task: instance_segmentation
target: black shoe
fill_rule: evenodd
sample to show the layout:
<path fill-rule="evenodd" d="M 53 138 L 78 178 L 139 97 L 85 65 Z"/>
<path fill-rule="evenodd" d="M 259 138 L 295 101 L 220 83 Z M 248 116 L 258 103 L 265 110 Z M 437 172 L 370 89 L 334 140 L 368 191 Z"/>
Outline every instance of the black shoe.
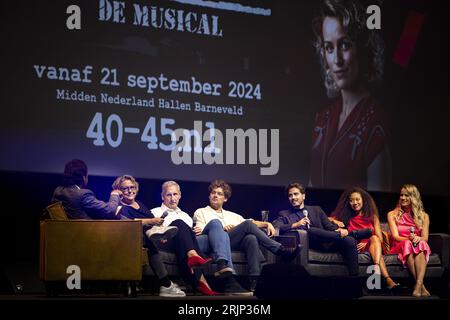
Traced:
<path fill-rule="evenodd" d="M 226 295 L 247 296 L 252 296 L 254 292 L 245 290 L 236 280 L 232 275 L 231 277 L 227 277 L 226 280 L 224 288 L 224 294 Z"/>
<path fill-rule="evenodd" d="M 299 253 L 301 248 L 298 246 L 297 246 L 294 248 L 290 248 L 284 247 L 282 244 L 275 254 L 279 256 L 285 261 L 289 262 L 293 260 Z"/>
<path fill-rule="evenodd" d="M 256 287 L 258 282 L 258 277 L 250 277 L 249 282 L 249 289 L 251 292 L 255 292 Z"/>
<path fill-rule="evenodd" d="M 227 261 L 224 259 L 219 259 L 217 262 L 217 270 L 214 274 L 215 277 L 218 278 L 223 278 L 228 277 L 232 275 L 233 269 L 227 265 Z"/>

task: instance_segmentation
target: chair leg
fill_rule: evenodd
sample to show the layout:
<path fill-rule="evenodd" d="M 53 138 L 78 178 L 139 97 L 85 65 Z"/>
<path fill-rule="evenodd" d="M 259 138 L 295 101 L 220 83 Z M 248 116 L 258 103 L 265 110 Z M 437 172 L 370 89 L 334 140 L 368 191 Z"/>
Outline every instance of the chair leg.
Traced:
<path fill-rule="evenodd" d="M 137 290 L 136 283 L 135 281 L 131 281 L 126 283 L 125 284 L 125 290 L 124 295 L 127 297 L 137 297 Z"/>

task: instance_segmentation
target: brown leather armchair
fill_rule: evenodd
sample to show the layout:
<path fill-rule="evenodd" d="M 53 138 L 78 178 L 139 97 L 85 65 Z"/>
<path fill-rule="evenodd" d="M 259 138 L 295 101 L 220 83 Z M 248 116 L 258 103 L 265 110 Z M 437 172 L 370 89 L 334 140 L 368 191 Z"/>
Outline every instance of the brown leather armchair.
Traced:
<path fill-rule="evenodd" d="M 64 215 L 64 208 L 59 204 L 53 204 L 47 208 L 50 218 L 57 218 L 41 221 L 40 226 L 40 277 L 46 285 L 48 294 L 55 294 L 56 283 L 65 282 L 71 274 L 67 272 L 67 268 L 72 265 L 79 266 L 81 273 L 81 284 L 83 287 L 83 281 L 120 281 L 128 283 L 128 293 L 135 295 L 136 282 L 142 279 L 143 250 L 142 243 L 142 226 L 140 221 L 83 220 L 68 220 Z"/>

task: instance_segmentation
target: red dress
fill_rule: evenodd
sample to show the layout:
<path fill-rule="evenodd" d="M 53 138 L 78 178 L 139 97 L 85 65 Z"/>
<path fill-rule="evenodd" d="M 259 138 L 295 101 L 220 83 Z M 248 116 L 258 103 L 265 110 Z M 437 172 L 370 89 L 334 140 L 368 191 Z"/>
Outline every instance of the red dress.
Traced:
<path fill-rule="evenodd" d="M 344 188 L 356 185 L 367 187 L 367 170 L 372 162 L 383 150 L 387 143 L 385 125 L 385 117 L 380 106 L 373 97 L 369 96 L 359 102 L 348 116 L 339 131 L 338 128 L 339 117 L 342 110 L 342 99 L 339 99 L 327 109 L 318 114 L 316 118 L 312 139 L 311 164 L 311 187 Z"/>
<path fill-rule="evenodd" d="M 372 230 L 372 236 L 374 233 L 374 227 L 373 218 L 369 217 L 366 217 L 362 215 L 356 215 L 358 216 L 351 217 L 347 223 L 348 231 L 351 232 L 354 230 L 356 230 L 368 228 Z M 368 252 L 369 250 L 369 246 L 367 245 L 370 241 L 369 237 L 366 239 L 362 239 L 358 242 L 360 243 L 364 243 L 366 245 L 362 249 L 357 252 Z"/>
<path fill-rule="evenodd" d="M 391 250 L 390 253 L 393 254 L 398 254 L 398 258 L 402 263 L 405 268 L 406 266 L 406 262 L 408 257 L 411 253 L 415 255 L 419 254 L 420 252 L 424 253 L 427 263 L 428 263 L 431 252 L 430 248 L 427 242 L 422 239 L 415 248 L 412 243 L 409 239 L 401 241 L 392 240 Z M 410 234 L 410 228 L 414 227 L 415 231 L 415 235 L 421 236 L 422 229 L 418 227 L 415 223 L 410 211 L 405 211 L 398 221 L 395 221 L 398 231 L 399 236 L 409 238 Z"/>

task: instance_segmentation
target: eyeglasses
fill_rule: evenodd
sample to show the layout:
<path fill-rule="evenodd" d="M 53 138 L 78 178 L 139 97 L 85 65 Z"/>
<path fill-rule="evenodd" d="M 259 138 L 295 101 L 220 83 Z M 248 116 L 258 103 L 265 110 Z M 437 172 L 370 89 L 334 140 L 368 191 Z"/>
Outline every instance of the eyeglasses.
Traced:
<path fill-rule="evenodd" d="M 137 190 L 136 186 L 131 186 L 127 187 L 120 187 L 120 190 L 123 192 L 128 191 L 128 192 Z"/>

